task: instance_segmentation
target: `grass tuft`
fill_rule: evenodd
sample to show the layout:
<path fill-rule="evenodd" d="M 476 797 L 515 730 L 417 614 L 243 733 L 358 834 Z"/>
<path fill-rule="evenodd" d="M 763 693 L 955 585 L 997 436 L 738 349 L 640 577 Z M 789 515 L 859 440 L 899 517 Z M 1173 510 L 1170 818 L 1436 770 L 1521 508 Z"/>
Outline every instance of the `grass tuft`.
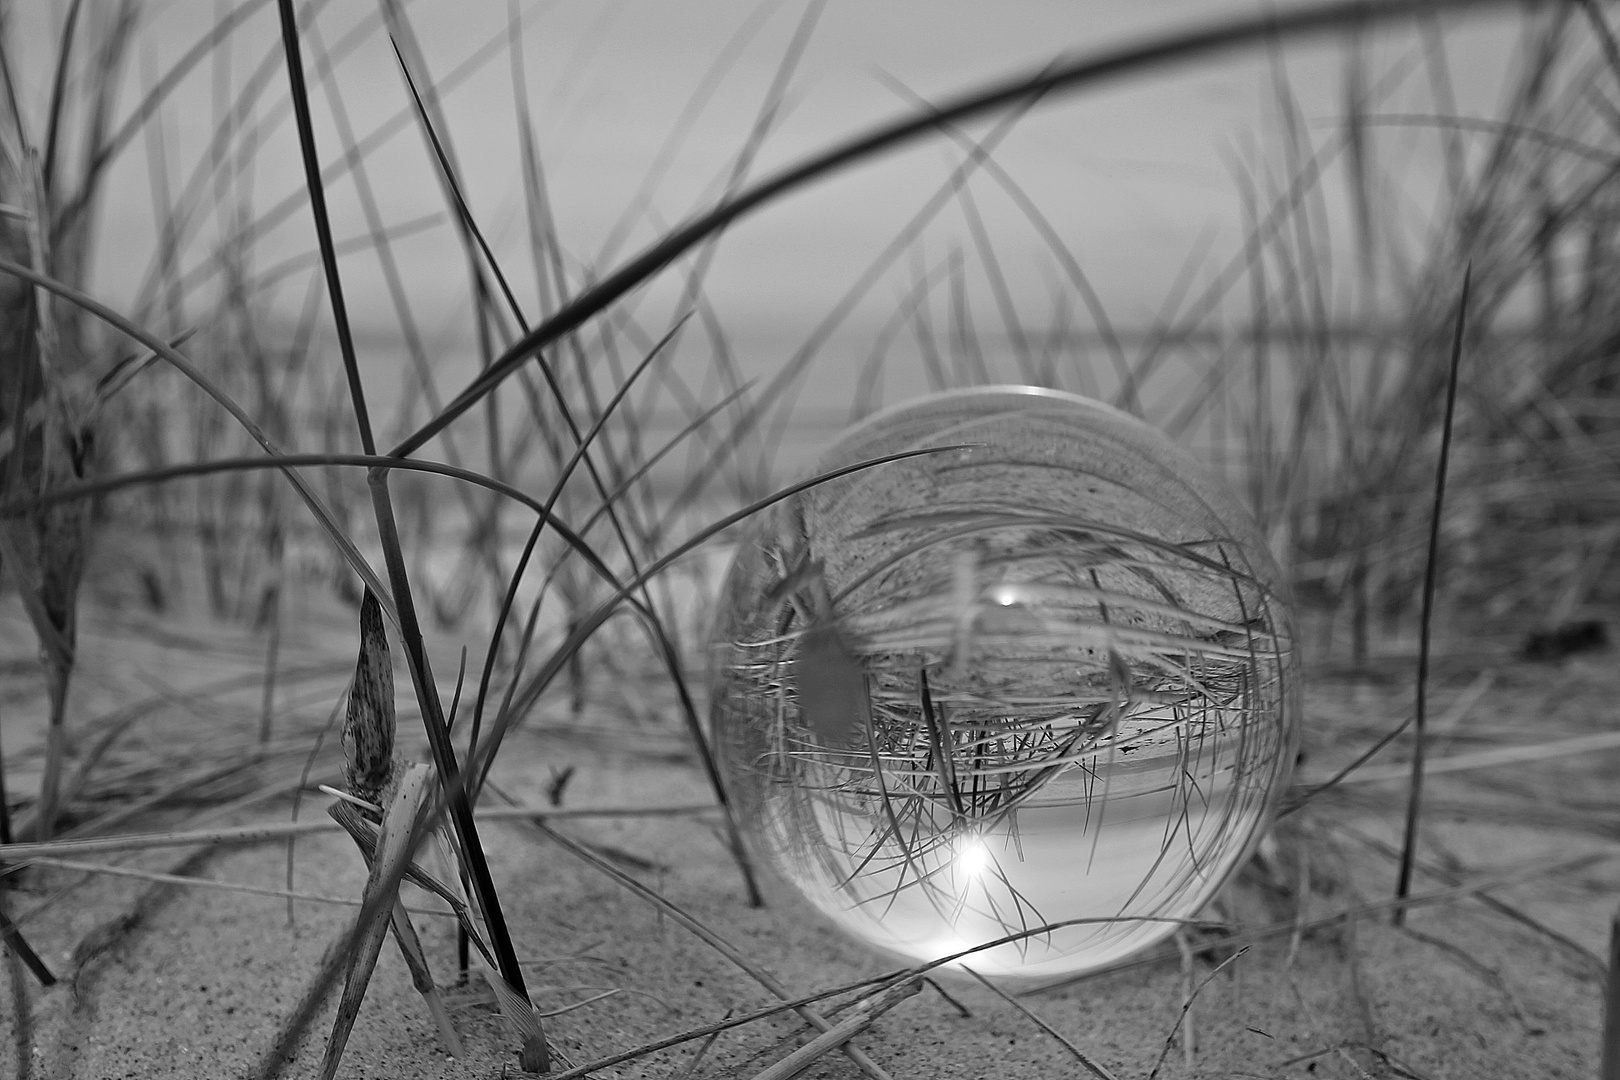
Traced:
<path fill-rule="evenodd" d="M 749 903 L 763 896 L 694 678 L 716 590 L 702 547 L 826 476 L 779 489 L 803 395 L 823 391 L 858 312 L 894 297 L 851 374 L 848 415 L 863 418 L 900 388 L 1022 381 L 1105 396 L 1194 446 L 1245 496 L 1299 598 L 1313 679 L 1305 771 L 1259 861 L 1220 895 L 1218 919 L 1163 923 L 1205 932 L 1212 971 L 1196 984 L 1194 946 L 1137 956 L 1085 994 L 1182 1004 L 1171 1034 L 1125 1025 L 1106 1049 L 1120 1072 L 1157 1073 L 1215 973 L 1282 975 L 1297 997 L 1246 1031 L 1309 1036 L 1307 1058 L 1412 1074 L 1401 1016 L 1404 949 L 1437 948 L 1549 1045 L 1589 1047 L 1594 979 L 1608 971 L 1606 1070 L 1615 1073 L 1614 959 L 1600 957 L 1589 909 L 1544 911 L 1545 883 L 1606 896 L 1609 851 L 1564 841 L 1607 835 L 1601 771 L 1616 739 L 1590 726 L 1620 543 L 1618 368 L 1620 185 L 1613 167 L 1620 57 L 1607 6 L 1586 1 L 1530 8 L 1499 111 L 1469 116 L 1453 79 L 1465 60 L 1442 15 L 1501 9 L 1493 0 L 1342 0 L 1184 26 L 1114 47 L 1091 47 L 930 103 L 884 75 L 904 103 L 893 119 L 767 168 L 839 13 L 827 4 L 761 4 L 737 22 L 616 221 L 586 242 L 565 234 L 564 150 L 547 126 L 570 114 L 589 47 L 547 98 L 531 96 L 530 43 L 558 14 L 513 1 L 503 30 L 448 67 L 395 0 L 352 16 L 325 0 L 233 3 L 122 100 L 127 61 L 164 13 L 71 0 L 50 12 L 48 49 L 0 36 L 0 639 L 27 645 L 0 658 L 0 935 L 7 947 L 10 1047 L 23 1076 L 60 1046 L 96 1044 L 64 1018 L 45 957 L 67 955 L 88 1015 L 112 1014 L 108 990 L 187 889 L 240 902 L 321 903 L 336 938 L 258 1063 L 259 1076 L 285 1072 L 309 1030 L 333 1019 L 323 1073 L 337 1072 L 364 995 L 392 992 L 377 956 L 392 932 L 423 1007 L 400 1012 L 477 1063 L 476 1009 L 500 1008 L 521 1066 L 580 1076 L 696 1042 L 684 1071 L 789 1076 L 835 1050 L 874 1078 L 906 1023 L 932 1024 L 932 996 L 881 1022 L 935 968 L 1071 926 L 1010 897 L 1001 941 L 879 976 L 820 969 L 806 994 L 778 961 L 781 915 L 724 907 L 711 873 L 735 862 Z M 813 743 L 834 748 L 848 775 L 805 796 L 804 823 L 853 790 L 884 802 L 874 841 L 906 888 L 931 885 L 938 855 L 904 841 L 929 813 L 957 827 L 1011 814 L 1060 770 L 1087 766 L 1145 693 L 1132 665 L 1156 665 L 1205 690 L 1255 659 L 1242 642 L 1189 663 L 1183 643 L 1143 634 L 1099 653 L 1097 694 L 1063 704 L 1082 718 L 1033 771 L 1011 767 L 1020 733 L 959 694 L 982 559 L 933 566 L 940 590 L 906 613 L 933 653 L 919 660 L 896 627 L 845 627 L 814 559 L 786 573 L 779 601 L 801 635 L 777 644 L 825 677 L 806 697 Z M 1134 327 L 1104 308 L 1092 259 L 997 155 L 1028 115 L 1124 77 L 1268 48 L 1272 109 L 1262 138 L 1227 155 L 1246 225 L 1236 243 L 1206 228 L 1153 314 Z M 758 377 L 749 332 L 712 292 L 735 225 L 928 139 L 950 157 L 812 330 Z M 702 959 L 760 985 L 767 1004 L 713 1000 L 643 1017 L 640 1002 L 691 996 L 648 963 L 555 1009 L 536 1010 L 518 960 L 523 937 L 618 913 L 599 885 L 694 935 Z M 666 227 L 658 200 L 702 115 L 727 96 L 741 56 L 776 27 L 781 51 L 701 204 Z M 492 213 L 449 97 L 485 76 L 508 53 L 520 198 Z M 98 298 L 98 208 L 143 153 L 156 235 L 125 310 Z M 369 872 L 355 892 L 241 878 L 253 845 L 335 832 L 350 836 Z M 414 130 L 444 206 L 396 220 L 389 143 Z M 1342 44 L 1341 93 L 1324 123 L 1294 81 L 1288 44 Z M 447 1001 L 431 973 L 452 921 L 492 988 Z M 434 670 L 482 649 L 470 723 L 445 715 Z M 1098 1076 L 1074 1009 L 1010 1002 Z M 382 109 L 356 91 L 351 63 L 391 47 L 401 86 Z M 1087 521 L 1030 519 L 1125 573 L 1127 536 L 1077 538 Z M 454 267 L 432 283 L 443 322 L 412 286 L 413 261 L 441 240 Z M 1018 517 L 1017 507 L 929 507 L 969 534 Z M 1088 598 L 1116 640 L 1141 613 L 1093 580 Z M 1200 1066 L 1223 1069 L 1224 1016 L 1199 1009 Z M 400 338 L 392 388 L 362 348 L 375 325 Z M 903 746 L 848 724 L 849 710 L 906 719 Z M 343 790 L 329 820 L 285 820 L 321 785 Z M 266 183 L 297 139 L 303 184 L 265 199 Z M 395 703 L 387 624 L 394 625 L 416 693 Z M 1537 848 L 1534 858 L 1472 847 L 1484 825 Z M 885 638 L 891 668 L 862 670 L 854 632 Z M 551 841 L 484 848 L 498 821 Z M 506 235 L 524 238 L 533 273 L 497 262 Z M 207 82 L 211 116 L 182 116 L 184 86 Z M 1414 714 L 1386 691 L 1417 660 Z M 308 206 L 315 250 L 280 249 Z M 1231 582 L 1248 621 L 1247 577 L 1218 559 L 1206 567 Z M 635 823 L 624 837 L 575 832 L 591 817 Z M 1104 783 L 1088 801 L 1110 818 L 1131 808 Z M 1405 837 L 1382 788 L 1407 782 Z M 346 704 L 341 758 L 321 724 Z M 1269 1041 L 1242 1068 L 1288 1068 Z M 949 1030 L 984 1034 L 983 1018 L 959 1009 Z M 1460 928 L 1442 935 L 1418 928 L 1438 908 Z M 1337 1009 L 1390 1022 L 1336 1030 Z M 646 774 L 685 787 L 617 793 Z M 592 22 L 595 46 L 611 39 L 617 8 Z M 372 259 L 387 301 L 364 307 Z M 215 880 L 201 873 L 226 851 L 245 853 Z M 667 942 L 683 980 L 702 963 Z M 608 950 L 648 944 L 614 925 Z M 1166 546 L 1145 561 L 1209 557 Z M 899 470 L 902 454 L 850 467 Z M 1416 24 L 1415 44 L 1381 28 Z"/>

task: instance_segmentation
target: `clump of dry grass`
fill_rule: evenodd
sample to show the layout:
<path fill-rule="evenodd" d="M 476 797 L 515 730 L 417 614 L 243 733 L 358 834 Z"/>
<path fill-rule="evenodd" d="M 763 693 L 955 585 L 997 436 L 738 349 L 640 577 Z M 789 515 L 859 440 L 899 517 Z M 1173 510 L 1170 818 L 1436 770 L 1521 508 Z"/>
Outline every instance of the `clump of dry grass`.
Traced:
<path fill-rule="evenodd" d="M 1444 46 L 1435 40 L 1421 57 L 1437 99 L 1432 114 L 1385 111 L 1393 86 L 1378 87 L 1358 53 L 1348 55 L 1349 104 L 1335 131 L 1313 138 L 1286 91 L 1280 103 L 1289 162 L 1283 175 L 1264 178 L 1276 200 L 1254 212 L 1263 223 L 1252 258 L 1253 329 L 1294 354 L 1290 363 L 1257 348 L 1255 362 L 1221 371 L 1227 389 L 1256 395 L 1243 421 L 1249 452 L 1245 462 L 1259 512 L 1277 525 L 1304 595 L 1348 617 L 1353 656 L 1366 658 L 1371 637 L 1411 626 L 1424 570 L 1430 478 L 1435 474 L 1455 283 L 1464 264 L 1473 267 L 1473 308 L 1466 341 L 1469 369 L 1460 386 L 1449 502 L 1442 524 L 1441 609 L 1478 612 L 1502 626 L 1559 626 L 1587 605 L 1609 603 L 1616 503 L 1606 477 L 1620 448 L 1603 402 L 1615 378 L 1615 309 L 1600 297 L 1615 254 L 1614 181 L 1604 147 L 1612 135 L 1605 85 L 1615 79 L 1613 33 L 1597 5 L 1557 5 L 1530 21 L 1499 117 L 1456 116 Z M 1432 225 L 1415 240 L 1402 241 L 1399 218 L 1384 210 L 1401 164 L 1386 147 L 1414 126 L 1431 132 L 1446 180 Z M 1345 327 L 1325 272 L 1331 244 L 1325 173 L 1341 166 L 1358 271 Z M 1293 399 L 1280 413 L 1262 402 L 1279 392 Z"/>
<path fill-rule="evenodd" d="M 819 7 L 808 8 L 718 203 L 607 274 L 581 272 L 564 258 L 523 93 L 519 132 L 539 292 L 526 312 L 469 212 L 440 98 L 503 44 L 436 78 L 400 5 L 387 3 L 338 41 L 282 3 L 282 40 L 241 83 L 223 75 L 211 152 L 161 207 L 164 241 L 133 320 L 98 308 L 82 294 L 93 203 L 109 160 L 142 135 L 160 159 L 163 95 L 254 15 L 253 3 L 232 9 L 139 104 L 128 125 L 110 129 L 110 79 L 138 24 L 133 9 L 70 4 L 44 152 L 13 101 L 5 258 L 22 330 L 0 348 L 6 444 L 0 554 L 48 654 L 50 750 L 32 819 L 42 840 L 61 813 L 108 852 L 134 842 L 105 834 L 138 817 L 173 814 L 190 793 L 213 815 L 239 812 L 338 773 L 331 752 L 300 769 L 318 727 L 289 724 L 302 683 L 279 655 L 295 549 L 329 543 L 318 573 L 355 601 L 372 596 L 362 647 L 372 666 L 350 708 L 383 702 L 380 622 L 399 634 L 432 758 L 376 834 L 340 809 L 371 866 L 355 934 L 344 934 L 264 1065 L 274 1072 L 340 974 L 349 972 L 340 1023 L 352 1023 L 383 936 L 410 926 L 398 882 L 431 881 L 461 909 L 536 1068 L 548 1054 L 477 835 L 475 809 L 504 744 L 560 680 L 572 681 L 570 709 L 583 722 L 594 658 L 653 672 L 657 709 L 681 718 L 719 806 L 729 809 L 686 673 L 694 622 L 662 570 L 767 501 L 762 446 L 789 413 L 793 388 L 849 305 L 883 279 L 945 206 L 959 209 L 1021 377 L 1036 384 L 1085 379 L 1066 350 L 1074 307 L 1086 307 L 1104 342 L 1121 404 L 1153 413 L 1152 387 L 1181 341 L 1224 333 L 1212 316 L 1220 293 L 1247 279 L 1253 310 L 1201 387 L 1161 418 L 1177 434 L 1237 429 L 1245 455 L 1241 480 L 1304 592 L 1350 622 L 1354 654 L 1369 658 L 1373 622 L 1404 618 L 1418 578 L 1443 381 L 1437 375 L 1458 265 L 1472 262 L 1481 319 L 1472 320 L 1455 443 L 1454 507 L 1441 522 L 1445 604 L 1556 623 L 1602 593 L 1620 516 L 1604 478 L 1615 457 L 1613 309 L 1602 286 L 1615 260 L 1604 97 L 1584 92 L 1594 74 L 1620 71 L 1601 10 L 1564 8 L 1530 23 L 1523 74 L 1504 120 L 1433 115 L 1454 179 L 1454 200 L 1423 249 L 1398 253 L 1388 223 L 1377 222 L 1378 134 L 1395 123 L 1359 75 L 1340 132 L 1315 145 L 1284 97 L 1284 171 L 1251 182 L 1254 231 L 1228 273 L 1128 352 L 1073 256 L 990 155 L 1025 108 L 1118 71 L 1421 9 L 1423 4 L 1338 5 L 1235 22 L 1059 64 L 921 111 L 757 182 L 749 179 Z M 110 495 L 106 511 L 199 538 L 202 588 L 212 608 L 268 629 L 251 722 L 177 775 L 129 740 L 142 715 L 106 715 L 75 762 L 68 752 L 66 709 L 86 494 Z M 705 258 L 726 226 L 851 163 L 943 130 L 964 159 L 769 385 L 746 388 L 704 293 Z M 444 394 L 399 277 L 393 246 L 419 223 L 388 225 L 367 172 L 368 153 L 397 129 L 422 134 L 466 265 L 467 310 L 480 371 L 458 394 Z M 784 1076 L 837 1049 L 874 1077 L 882 1066 L 848 1040 L 920 987 L 921 968 L 806 997 L 594 847 L 545 826 L 555 842 L 704 940 L 821 1032 L 804 1046 L 782 1045 L 763 1075 Z M 341 323 L 339 250 L 377 253 L 412 373 L 398 418 L 371 417 L 350 343 L 341 380 L 314 364 L 327 309 Z M 998 377 L 969 297 L 967 256 L 960 250 L 933 267 L 922 258 L 861 382 L 877 385 L 892 337 L 912 332 L 929 381 L 943 387 Z M 322 275 L 310 275 L 301 322 L 286 336 L 264 313 L 283 271 L 255 272 L 252 244 L 343 176 L 357 185 L 365 232 L 346 242 L 316 213 Z M 1026 329 L 974 200 L 984 177 L 1019 202 L 1066 277 L 1052 328 Z M 1222 925 L 1219 948 L 1330 931 L 1377 913 L 1470 898 L 1511 879 L 1418 859 L 1446 884 L 1393 901 L 1339 896 L 1329 911 L 1307 916 L 1312 884 L 1258 890 L 1295 908 L 1287 918 Z M 1364 321 L 1386 320 L 1363 334 L 1339 333 L 1325 278 L 1329 238 L 1315 227 L 1325 168 L 1341 152 L 1352 168 Z M 396 119 L 362 133 L 346 117 L 335 63 L 380 26 L 393 38 L 402 80 Z M 710 370 L 685 378 L 671 370 L 686 316 L 662 327 L 624 301 L 630 291 L 696 250 L 683 295 L 713 347 Z M 299 121 L 308 176 L 304 191 L 261 214 L 240 190 L 254 158 L 291 111 Z M 486 637 L 468 722 L 441 704 L 429 638 L 475 625 Z M 350 794 L 383 809 L 393 758 L 350 728 Z M 210 197 L 234 200 L 238 219 L 197 273 L 182 266 Z M 448 805 L 460 874 L 432 877 L 413 860 Z M 702 464 L 672 501 L 647 480 L 654 463 L 691 442 Z M 584 1066 L 591 1070 L 766 1019 L 776 1008 L 736 1016 Z M 311 133 L 310 106 L 324 91 L 342 158 L 323 169 Z M 182 573 L 158 558 L 146 577 L 151 606 L 178 606 Z M 671 540 L 725 483 L 746 507 Z M 95 416 L 101 467 L 129 470 L 93 488 L 85 479 L 86 416 Z M 689 423 L 663 446 L 649 443 L 650 416 L 673 400 Z M 448 1044 L 454 1030 L 421 957 L 401 941 Z M 212 846 L 161 871 L 130 870 L 166 890 L 211 858 Z M 1309 862 L 1327 842 L 1301 831 L 1266 866 Z M 450 538 L 464 550 L 452 572 L 429 581 L 428 551 Z M 104 348 L 85 312 L 103 319 L 144 351 Z M 66 842 L 10 849 L 13 860 L 84 855 Z M 1534 333 L 1504 324 L 1522 295 L 1536 297 Z M 518 558 L 502 538 L 520 510 L 534 518 Z M 139 920 L 117 919 L 80 954 L 86 962 Z M 1366 1033 L 1317 1053 L 1385 1055 Z M 192 482 L 196 508 L 183 512 L 157 479 Z M 30 998 L 12 982 L 17 1039 L 28 1040 Z M 823 1015 L 813 999 L 852 990 L 861 1004 Z M 191 459 L 174 465 L 170 426 L 184 419 Z M 729 812 L 721 835 L 755 891 Z M 956 124 L 1000 110 L 1004 118 L 975 138 Z M 78 132 L 83 154 L 53 153 L 59 130 Z M 1319 874 L 1316 887 L 1354 889 L 1356 874 Z M 164 843 L 241 840 L 168 830 Z M 639 652 L 602 632 L 632 622 Z M 1340 786 L 1312 794 L 1334 808 L 1355 798 Z M 550 478 L 542 498 L 522 489 L 533 474 Z M 1405 300 L 1392 314 L 1373 302 L 1392 290 Z M 512 77 L 525 84 L 519 26 Z M 336 1070 L 344 1042 L 332 1039 L 326 1069 Z M 373 524 L 351 512 L 369 494 Z M 144 371 L 154 356 L 181 374 Z M 1518 910 L 1548 941 L 1557 932 Z M 937 326 L 934 292 L 950 292 Z M 435 513 L 456 506 L 454 532 Z M 445 463 L 414 459 L 432 445 Z"/>

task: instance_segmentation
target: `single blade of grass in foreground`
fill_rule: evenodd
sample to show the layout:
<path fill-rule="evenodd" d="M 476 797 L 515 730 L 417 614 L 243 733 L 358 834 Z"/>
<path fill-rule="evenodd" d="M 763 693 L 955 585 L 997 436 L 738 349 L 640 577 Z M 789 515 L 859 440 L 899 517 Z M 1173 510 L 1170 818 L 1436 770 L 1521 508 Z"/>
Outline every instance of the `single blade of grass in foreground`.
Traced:
<path fill-rule="evenodd" d="M 424 644 L 389 491 L 389 471 L 375 468 L 368 478 L 375 517 L 390 579 L 400 632 L 438 778 L 445 795 L 463 869 L 482 914 L 498 963 L 499 974 L 524 1007 L 521 1011 L 536 1024 L 535 1039 L 524 1038 L 524 1064 L 544 1071 L 550 1065 L 544 1037 L 529 1001 L 524 978 L 481 843 Z M 280 0 L 281 28 L 306 180 L 353 409 L 364 452 L 371 455 L 376 449 L 346 309 L 325 198 L 299 47 L 298 28 L 292 0 Z"/>
<path fill-rule="evenodd" d="M 1426 745 L 1426 697 L 1439 551 L 1440 527 L 1454 423 L 1455 404 L 1467 317 L 1472 268 L 1465 267 L 1455 321 L 1430 523 L 1427 559 L 1424 578 L 1416 691 L 1413 756 L 1396 899 L 1404 899 L 1410 890 L 1420 817 Z M 1394 925 L 1404 924 L 1405 909 L 1397 907 L 1393 913 Z"/>

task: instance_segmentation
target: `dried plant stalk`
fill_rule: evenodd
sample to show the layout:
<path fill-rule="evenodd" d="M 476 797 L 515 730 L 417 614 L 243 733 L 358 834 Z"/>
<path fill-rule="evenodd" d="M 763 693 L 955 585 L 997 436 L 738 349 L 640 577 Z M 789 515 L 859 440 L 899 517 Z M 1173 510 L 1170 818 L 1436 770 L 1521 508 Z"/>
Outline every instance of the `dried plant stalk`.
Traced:
<path fill-rule="evenodd" d="M 923 984 L 921 978 L 913 977 L 882 993 L 862 1001 L 852 1007 L 848 1016 L 804 1046 L 755 1076 L 753 1080 L 785 1080 L 798 1075 L 828 1053 L 843 1046 L 893 1007 L 921 990 Z"/>
<path fill-rule="evenodd" d="M 402 899 L 396 898 L 389 918 L 391 927 L 416 989 L 429 1009 L 447 1052 L 458 1060 L 464 1056 L 464 1049 L 432 976 L 425 951 Z M 379 837 L 375 828 L 352 803 L 338 802 L 327 811 L 352 837 L 371 871 L 375 871 Z M 452 896 L 445 887 L 420 873 L 413 864 L 406 868 L 403 878 L 421 884 L 431 880 L 433 891 L 444 897 Z M 469 919 L 464 909 L 458 907 L 456 913 L 465 925 Z M 427 767 L 412 765 L 411 769 Z"/>
<path fill-rule="evenodd" d="M 378 957 L 382 943 L 397 907 L 397 899 L 392 903 L 374 905 L 376 917 L 359 931 L 354 942 L 343 992 L 323 1061 L 321 1076 L 329 1080 L 335 1075 Z M 417 811 L 428 793 L 432 772 L 428 766 L 417 764 L 403 771 L 393 797 L 383 817 L 381 842 L 367 882 L 365 899 L 371 902 L 377 890 L 390 880 L 398 880 L 394 872 L 401 861 L 409 862 L 412 830 Z"/>

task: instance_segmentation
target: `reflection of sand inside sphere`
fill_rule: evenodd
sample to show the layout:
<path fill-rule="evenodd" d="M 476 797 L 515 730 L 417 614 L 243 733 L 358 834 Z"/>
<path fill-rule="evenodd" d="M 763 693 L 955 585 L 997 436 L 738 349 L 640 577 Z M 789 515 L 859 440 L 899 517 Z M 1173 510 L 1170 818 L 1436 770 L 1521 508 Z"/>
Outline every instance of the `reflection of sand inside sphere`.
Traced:
<path fill-rule="evenodd" d="M 1001 407 L 910 416 L 864 429 L 823 460 L 822 469 L 922 445 L 975 442 L 988 445 L 885 465 L 813 490 L 776 510 L 732 573 L 717 700 L 717 743 L 757 841 L 815 905 L 861 936 L 909 955 L 929 957 L 1054 921 L 1122 916 L 1189 917 L 1204 903 L 1245 853 L 1288 759 L 1282 716 L 1289 658 L 1286 618 L 1274 599 L 1271 568 L 1223 494 L 1202 481 L 1170 445 L 1143 440 L 1133 421 L 1061 398 L 991 401 Z M 1034 975 L 1092 968 L 1171 931 L 1173 923 L 1142 921 L 1071 927 L 979 956 L 980 968 Z M 813 714 L 845 700 L 853 716 Z M 820 691 L 830 683 L 852 690 L 841 697 Z"/>
<path fill-rule="evenodd" d="M 845 928 L 902 954 L 933 957 L 1062 919 L 1196 911 L 1219 886 L 1232 860 L 1240 854 L 1264 804 L 1255 792 L 1238 791 L 1232 743 L 1184 755 L 1176 745 L 1154 745 L 1128 733 L 1163 728 L 1146 716 L 1125 722 L 1118 744 L 1070 764 L 1015 810 L 971 824 L 914 795 L 899 776 L 885 783 L 908 842 L 896 843 L 883 811 L 869 795 L 852 796 L 847 777 L 841 790 L 836 768 L 804 769 L 798 782 L 813 785 L 806 773 L 821 771 L 824 785 L 809 806 L 815 854 L 787 862 L 790 876 L 813 903 Z M 979 954 L 973 966 L 984 973 L 1042 975 L 1044 966 L 1061 973 L 1078 952 L 1096 966 L 1129 953 L 1174 927 L 1167 922 L 1129 922 L 1072 926 Z M 793 845 L 805 829 L 804 808 L 790 808 L 791 797 L 776 800 L 760 830 L 776 844 Z M 857 779 L 853 790 L 870 788 L 869 775 Z"/>

